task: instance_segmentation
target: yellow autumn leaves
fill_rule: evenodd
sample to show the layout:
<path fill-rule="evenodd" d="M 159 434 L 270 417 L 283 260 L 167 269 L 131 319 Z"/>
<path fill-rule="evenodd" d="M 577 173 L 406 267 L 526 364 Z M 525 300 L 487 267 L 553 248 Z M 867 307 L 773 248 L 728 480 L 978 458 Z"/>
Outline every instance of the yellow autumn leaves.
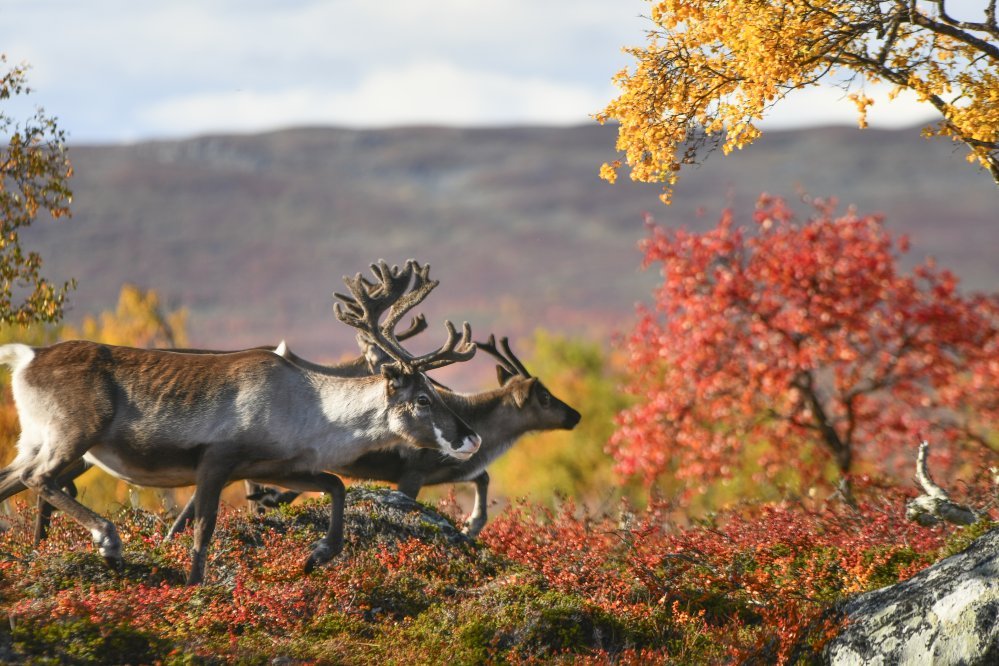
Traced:
<path fill-rule="evenodd" d="M 71 279 L 59 285 L 41 275 L 42 259 L 36 252 L 24 252 L 20 243 L 20 232 L 42 214 L 54 219 L 68 216 L 72 193 L 67 183 L 73 171 L 66 154 L 65 137 L 52 118 L 46 117 L 40 109 L 26 119 L 12 118 L 0 105 L 0 323 L 14 323 L 25 326 L 34 322 L 54 322 L 61 318 L 66 297 L 75 284 Z M 0 102 L 28 93 L 25 65 L 8 67 L 6 57 L 0 52 Z"/>
<path fill-rule="evenodd" d="M 944 120 L 931 132 L 965 142 L 976 159 L 999 180 L 999 26 L 987 15 L 979 22 L 955 21 L 946 12 L 946 2 L 919 4 L 903 0 L 872 2 L 861 0 L 663 0 L 652 4 L 650 15 L 652 26 L 645 46 L 625 49 L 635 60 L 634 66 L 619 73 L 614 80 L 622 93 L 597 115 L 598 121 L 618 123 L 618 146 L 634 180 L 665 183 L 663 198 L 667 203 L 682 165 L 701 161 L 706 151 L 719 146 L 726 153 L 752 143 L 760 134 L 755 123 L 790 91 L 815 85 L 824 78 L 842 84 L 858 109 L 860 126 L 865 126 L 868 109 L 875 101 L 863 91 L 866 82 L 886 82 L 899 90 L 908 88 L 937 108 Z M 621 160 L 602 165 L 600 177 L 614 183 Z"/>
<path fill-rule="evenodd" d="M 86 339 L 110 344 L 148 348 L 166 348 L 183 347 L 188 344 L 186 332 L 187 309 L 166 310 L 161 302 L 159 294 L 154 290 L 144 290 L 132 284 L 124 284 L 121 289 L 115 310 L 103 312 L 97 316 L 86 315 L 78 328 L 71 325 L 63 326 L 60 337 L 64 339 Z"/>

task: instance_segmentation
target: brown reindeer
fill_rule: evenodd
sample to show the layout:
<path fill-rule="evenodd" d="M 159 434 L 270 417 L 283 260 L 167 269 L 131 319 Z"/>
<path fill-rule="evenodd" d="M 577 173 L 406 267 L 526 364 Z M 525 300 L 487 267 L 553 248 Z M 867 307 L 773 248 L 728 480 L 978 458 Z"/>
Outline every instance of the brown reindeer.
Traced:
<path fill-rule="evenodd" d="M 267 350 L 252 350 L 227 354 L 190 354 L 112 346 L 75 340 L 37 349 L 17 343 L 0 346 L 0 361 L 12 368 L 12 386 L 22 431 L 15 460 L 0 472 L 0 502 L 25 487 L 90 530 L 97 548 L 112 567 L 121 565 L 121 543 L 114 525 L 75 500 L 59 486 L 66 470 L 82 458 L 133 484 L 159 487 L 196 485 L 194 509 L 195 535 L 188 584 L 201 583 L 222 489 L 230 480 L 255 479 L 302 491 L 323 491 L 332 496 L 330 526 L 305 563 L 308 571 L 342 551 L 344 486 L 329 470 L 349 463 L 365 453 L 392 442 L 433 449 L 448 457 L 469 458 L 479 447 L 480 437 L 442 402 L 424 371 L 471 358 L 475 351 L 467 324 L 461 337 L 447 321 L 448 339 L 440 349 L 418 357 L 406 352 L 392 333 L 399 320 L 437 285 L 415 261 L 395 274 L 415 281 L 412 289 L 401 296 L 387 283 L 380 294 L 360 275 L 345 280 L 354 298 L 335 310 L 339 319 L 364 330 L 393 361 L 382 366 L 381 375 L 342 377 L 311 371 Z M 387 310 L 385 324 L 377 323 Z"/>
<path fill-rule="evenodd" d="M 313 363 L 292 353 L 283 341 L 278 346 L 259 346 L 252 350 L 272 351 L 286 358 L 298 366 L 317 373 L 341 377 L 360 377 L 377 374 L 382 364 L 391 362 L 391 358 L 374 343 L 372 336 L 365 332 L 358 331 L 358 344 L 365 352 L 353 359 L 329 366 Z M 362 278 L 358 284 L 381 295 L 386 301 L 403 296 L 401 288 L 407 285 L 408 277 L 399 273 L 397 266 L 391 269 L 384 262 L 370 266 L 378 281 L 373 283 Z M 278 501 L 283 503 L 292 501 L 299 494 L 294 491 L 276 492 L 263 492 L 264 487 L 250 480 L 245 480 L 245 486 L 250 510 L 260 513 Z M 46 537 L 54 507 L 40 495 L 37 500 L 37 514 L 34 533 L 34 542 L 37 546 Z M 58 484 L 69 495 L 76 498 L 77 490 L 74 480 L 92 467 L 86 460 L 80 459 L 61 474 Z M 193 496 L 164 537 L 169 540 L 185 527 L 194 516 Z M 407 329 L 394 335 L 397 341 L 402 342 L 427 329 L 428 325 L 424 316 L 421 314 L 413 317 Z M 217 350 L 172 348 L 163 351 L 190 354 L 232 354 L 251 350 Z M 352 298 L 338 293 L 339 298 L 354 302 Z M 27 487 L 22 487 L 11 492 L 17 493 Z M 385 292 L 390 285 L 393 291 Z"/>
<path fill-rule="evenodd" d="M 415 499 L 423 486 L 470 481 L 475 484 L 476 491 L 473 509 L 466 521 L 465 532 L 474 538 L 487 523 L 487 502 L 489 479 L 487 466 L 510 448 L 525 433 L 537 431 L 574 428 L 581 418 L 577 411 L 554 396 L 537 378 L 532 376 L 511 350 L 507 337 L 500 340 L 502 351 L 497 348 L 494 335 L 486 342 L 476 342 L 477 348 L 496 358 L 499 388 L 466 395 L 439 388 L 438 393 L 446 404 L 480 434 L 482 442 L 478 451 L 466 460 L 449 459 L 433 451 L 399 447 L 368 452 L 351 463 L 332 469 L 335 473 L 351 477 L 397 483 L 398 490 Z M 281 492 L 272 488 L 262 488 L 252 496 L 267 507 L 293 500 L 297 493 Z"/>

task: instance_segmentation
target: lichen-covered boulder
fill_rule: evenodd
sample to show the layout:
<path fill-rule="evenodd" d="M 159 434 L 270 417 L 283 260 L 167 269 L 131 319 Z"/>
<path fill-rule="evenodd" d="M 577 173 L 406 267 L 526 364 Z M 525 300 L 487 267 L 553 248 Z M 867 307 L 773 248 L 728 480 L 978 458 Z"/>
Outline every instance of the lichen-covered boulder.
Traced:
<path fill-rule="evenodd" d="M 345 549 L 347 553 L 380 544 L 390 545 L 413 538 L 429 543 L 468 548 L 475 542 L 465 535 L 450 521 L 434 509 L 415 500 L 398 491 L 386 488 L 354 484 L 347 489 L 345 505 Z M 330 511 L 328 499 L 283 506 L 280 511 L 265 514 L 259 523 L 261 529 L 275 529 L 283 532 L 296 525 L 307 526 L 316 532 L 317 537 L 326 531 Z"/>
<path fill-rule="evenodd" d="M 823 662 L 840 665 L 932 664 L 936 666 L 952 665 L 999 664 L 999 527 L 977 539 L 965 550 L 930 567 L 902 583 L 861 595 L 847 601 L 839 608 L 846 625 L 824 648 Z"/>

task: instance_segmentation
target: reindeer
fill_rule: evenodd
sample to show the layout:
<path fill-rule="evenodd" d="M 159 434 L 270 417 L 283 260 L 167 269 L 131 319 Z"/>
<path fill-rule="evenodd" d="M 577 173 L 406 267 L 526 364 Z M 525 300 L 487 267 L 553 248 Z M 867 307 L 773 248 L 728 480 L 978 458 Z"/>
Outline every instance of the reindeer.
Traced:
<path fill-rule="evenodd" d="M 358 332 L 358 344 L 363 350 L 362 354 L 352 359 L 330 366 L 326 366 L 311 362 L 291 352 L 284 340 L 276 346 L 261 346 L 246 350 L 213 350 L 190 348 L 170 348 L 162 351 L 191 354 L 231 354 L 248 351 L 265 351 L 272 352 L 309 371 L 341 377 L 361 377 L 379 373 L 380 366 L 391 361 L 390 357 L 378 347 L 366 333 Z M 245 488 L 250 510 L 261 514 L 268 508 L 293 501 L 300 493 L 293 491 L 279 492 L 256 483 L 251 480 L 245 480 Z M 40 495 L 37 500 L 37 513 L 33 541 L 36 546 L 46 537 L 54 508 Z M 92 467 L 86 460 L 81 459 L 61 473 L 58 485 L 68 494 L 75 498 L 77 494 L 75 479 Z M 186 527 L 194 515 L 193 495 L 164 537 L 169 540 Z M 395 339 L 400 342 L 407 340 L 428 328 L 425 317 L 421 314 L 413 317 L 407 329 L 395 335 Z M 382 271 L 387 265 L 372 265 L 372 270 L 380 279 L 380 284 L 364 283 L 366 288 L 383 288 L 385 284 L 399 282 L 401 275 Z M 12 495 L 25 489 L 23 485 L 15 490 L 12 486 Z M 338 293 L 339 298 L 350 298 Z"/>
<path fill-rule="evenodd" d="M 335 473 L 351 477 L 396 483 L 398 490 L 415 499 L 423 486 L 472 481 L 476 490 L 473 510 L 466 520 L 464 532 L 475 538 L 487 522 L 487 502 L 489 479 L 486 467 L 504 453 L 523 435 L 532 431 L 563 429 L 572 430 L 582 416 L 574 409 L 551 394 L 539 379 L 532 376 L 511 350 L 507 337 L 500 340 L 502 351 L 497 349 L 495 338 L 492 334 L 487 342 L 476 342 L 477 348 L 495 357 L 499 389 L 466 395 L 439 388 L 438 392 L 444 402 L 474 428 L 483 439 L 478 451 L 466 460 L 448 459 L 433 451 L 399 447 L 370 451 L 351 463 L 332 469 Z M 273 506 L 294 500 L 298 493 L 278 491 L 272 488 L 262 488 L 249 496 L 265 506 Z M 285 356 L 294 360 L 294 355 L 286 349 Z M 377 353 L 367 349 L 364 354 L 369 357 Z"/>
<path fill-rule="evenodd" d="M 539 379 L 532 376 L 510 348 L 507 337 L 500 340 L 502 351 L 497 348 L 495 337 L 491 334 L 487 342 L 477 342 L 476 347 L 492 355 L 497 361 L 498 389 L 469 395 L 459 394 L 437 384 L 438 392 L 444 402 L 471 425 L 483 438 L 478 452 L 465 461 L 457 462 L 430 451 L 415 451 L 408 447 L 375 450 L 365 454 L 352 463 L 329 470 L 346 476 L 396 483 L 399 490 L 415 499 L 424 485 L 473 481 L 476 489 L 473 509 L 466 521 L 465 532 L 475 538 L 487 522 L 489 476 L 485 468 L 511 447 L 524 434 L 534 431 L 574 428 L 582 417 L 576 410 L 552 395 Z M 366 361 L 369 372 L 377 372 L 379 367 L 390 360 L 367 332 L 371 325 L 357 325 L 361 356 L 347 364 L 358 369 Z M 299 493 L 260 486 L 251 487 L 248 481 L 248 498 L 257 502 L 257 507 L 272 507 L 293 501 Z M 277 349 L 291 363 L 302 364 L 317 372 L 336 374 L 342 372 L 344 366 L 321 366 L 304 361 L 284 345 Z M 193 513 L 194 501 L 193 497 L 169 529 L 168 536 L 172 536 L 185 528 Z M 414 319 L 408 330 L 398 335 L 410 337 L 424 329 L 422 316 Z M 360 314 L 364 307 L 343 294 L 336 294 L 341 301 Z M 384 278 L 379 284 L 363 283 L 364 291 L 381 290 L 387 282 Z"/>
<path fill-rule="evenodd" d="M 221 490 L 230 480 L 255 479 L 302 491 L 324 491 L 332 497 L 328 533 L 315 545 L 304 566 L 308 572 L 342 551 L 345 489 L 341 479 L 325 471 L 345 465 L 369 451 L 393 442 L 433 449 L 446 456 L 467 459 L 480 447 L 480 437 L 442 402 L 425 371 L 470 359 L 476 350 L 466 323 L 460 338 L 451 322 L 446 322 L 448 338 L 439 350 L 417 357 L 406 352 L 392 333 L 399 320 L 438 284 L 428 278 L 428 269 L 410 260 L 402 271 L 381 270 L 401 279 L 378 292 L 360 275 L 344 279 L 354 296 L 345 310 L 335 307 L 338 318 L 365 330 L 394 361 L 383 365 L 380 375 L 341 377 L 311 371 L 267 350 L 251 350 L 226 354 L 192 354 L 112 346 L 75 340 L 37 349 L 18 343 L 0 346 L 0 361 L 12 368 L 12 386 L 22 430 L 16 459 L 0 473 L 0 502 L 26 487 L 90 530 L 95 545 L 111 568 L 121 568 L 121 541 L 113 524 L 84 506 L 59 487 L 64 471 L 82 458 L 133 484 L 160 487 L 195 485 L 194 540 L 188 585 L 203 582 L 207 550 L 214 530 Z M 414 281 L 413 289 L 403 295 L 398 288 L 403 278 Z M 377 322 L 388 311 L 384 325 Z"/>
<path fill-rule="evenodd" d="M 486 467 L 512 447 L 522 435 L 535 431 L 573 429 L 581 419 L 580 413 L 553 395 L 538 378 L 532 376 L 511 350 L 507 337 L 501 338 L 502 353 L 497 349 L 494 336 L 490 335 L 488 342 L 476 342 L 477 348 L 490 354 L 497 360 L 498 389 L 466 395 L 439 388 L 438 393 L 446 404 L 470 424 L 482 438 L 482 444 L 477 452 L 465 460 L 447 459 L 434 452 L 396 447 L 392 449 L 371 451 L 350 464 L 336 468 L 337 473 L 352 477 L 378 480 L 396 483 L 398 490 L 415 499 L 423 486 L 472 481 L 476 490 L 472 512 L 466 520 L 464 531 L 474 539 L 487 522 L 489 476 Z"/>

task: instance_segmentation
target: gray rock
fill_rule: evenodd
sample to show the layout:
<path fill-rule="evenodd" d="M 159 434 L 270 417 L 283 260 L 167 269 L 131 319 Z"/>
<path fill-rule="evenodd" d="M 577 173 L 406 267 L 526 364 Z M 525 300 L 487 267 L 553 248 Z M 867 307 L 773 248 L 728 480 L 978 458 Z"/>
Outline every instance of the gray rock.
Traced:
<path fill-rule="evenodd" d="M 847 601 L 838 609 L 847 620 L 844 629 L 827 644 L 823 653 L 823 661 L 830 664 L 868 666 L 903 664 L 963 665 L 999 663 L 999 529 L 993 529 L 972 543 L 967 549 L 928 568 L 907 581 L 858 596 Z"/>
<path fill-rule="evenodd" d="M 349 555 L 352 550 L 362 550 L 374 544 L 394 545 L 399 542 L 414 538 L 424 542 L 457 547 L 472 547 L 475 541 L 466 536 L 452 522 L 432 508 L 413 499 L 398 491 L 383 487 L 352 485 L 347 489 L 345 507 L 345 552 Z M 284 531 L 296 525 L 306 526 L 318 536 L 326 531 L 329 519 L 329 503 L 325 497 L 320 500 L 285 507 L 285 511 L 269 512 L 258 523 L 251 523 L 253 530 L 274 529 Z M 261 540 L 253 535 L 256 542 Z"/>

